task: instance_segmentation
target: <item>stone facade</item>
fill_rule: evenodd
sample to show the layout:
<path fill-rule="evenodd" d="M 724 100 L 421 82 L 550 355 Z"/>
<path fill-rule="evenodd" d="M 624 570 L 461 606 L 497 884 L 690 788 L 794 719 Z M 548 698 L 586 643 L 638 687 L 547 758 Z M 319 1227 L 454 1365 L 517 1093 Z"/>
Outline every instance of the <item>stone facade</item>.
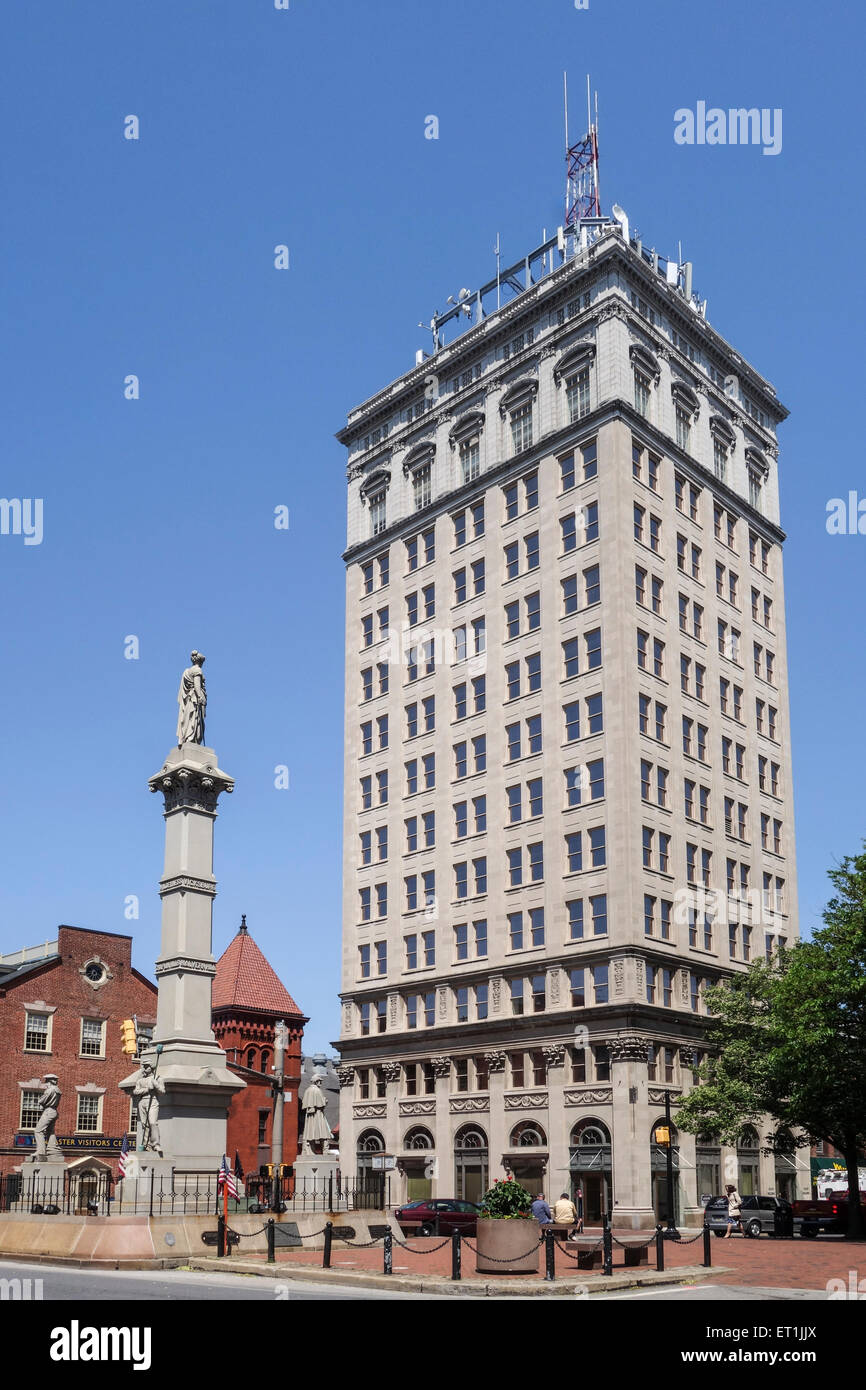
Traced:
<path fill-rule="evenodd" d="M 705 1027 L 704 986 L 798 932 L 776 426 L 786 415 L 773 390 L 617 232 L 611 232 L 351 414 L 341 438 L 349 450 L 347 579 L 341 1153 L 344 1174 L 369 1172 L 376 1151 L 394 1156 L 393 1195 L 474 1195 L 508 1170 L 553 1194 L 580 1185 L 590 1213 L 614 1205 L 620 1222 L 647 1226 L 662 1212 L 663 1153 L 651 1141 L 668 1088 L 674 1099 L 690 1086 Z M 774 1190 L 773 1160 L 715 1150 L 683 1135 L 679 1147 L 679 1217 L 698 1220 L 702 1190 L 719 1190 L 735 1160 L 763 1190 Z"/>

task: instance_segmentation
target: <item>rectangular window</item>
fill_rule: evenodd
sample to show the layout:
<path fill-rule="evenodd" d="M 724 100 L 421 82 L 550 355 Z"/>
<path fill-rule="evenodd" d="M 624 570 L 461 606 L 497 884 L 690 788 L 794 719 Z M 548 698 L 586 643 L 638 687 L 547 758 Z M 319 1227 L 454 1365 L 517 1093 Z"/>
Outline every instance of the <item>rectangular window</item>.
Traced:
<path fill-rule="evenodd" d="M 100 1132 L 101 1128 L 100 1120 L 101 1116 L 101 1096 L 79 1092 L 78 1097 L 76 1132 L 96 1133 Z"/>
<path fill-rule="evenodd" d="M 26 1015 L 24 1051 L 50 1052 L 50 1025 L 51 1015 L 27 1011 Z"/>
<path fill-rule="evenodd" d="M 104 1021 L 87 1019 L 81 1020 L 81 1029 L 80 1050 L 82 1056 L 89 1056 L 100 1057 L 104 1055 Z"/>

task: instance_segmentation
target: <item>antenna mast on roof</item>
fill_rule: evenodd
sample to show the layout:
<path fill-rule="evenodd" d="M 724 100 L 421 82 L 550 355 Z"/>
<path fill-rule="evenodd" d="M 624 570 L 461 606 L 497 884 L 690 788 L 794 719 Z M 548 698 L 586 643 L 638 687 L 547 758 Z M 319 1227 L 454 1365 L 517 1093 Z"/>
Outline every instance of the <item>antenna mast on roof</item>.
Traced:
<path fill-rule="evenodd" d="M 566 163 L 566 192 L 565 225 L 573 227 L 586 218 L 597 218 L 601 216 L 598 159 L 598 113 L 597 92 L 595 96 L 595 120 L 593 120 L 590 90 L 590 78 L 587 74 L 587 132 L 581 140 L 573 145 L 569 145 L 568 129 L 567 74 L 564 74 Z"/>

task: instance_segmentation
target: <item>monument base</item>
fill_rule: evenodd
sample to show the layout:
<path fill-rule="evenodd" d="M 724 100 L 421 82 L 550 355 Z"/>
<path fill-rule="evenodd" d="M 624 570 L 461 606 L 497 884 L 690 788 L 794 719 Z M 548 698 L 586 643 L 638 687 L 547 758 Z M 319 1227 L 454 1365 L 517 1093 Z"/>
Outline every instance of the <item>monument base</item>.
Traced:
<path fill-rule="evenodd" d="M 320 1155 L 304 1153 L 294 1161 L 295 1198 L 327 1198 L 337 1196 L 337 1173 L 339 1166 L 339 1160 L 336 1154 L 327 1153 Z"/>

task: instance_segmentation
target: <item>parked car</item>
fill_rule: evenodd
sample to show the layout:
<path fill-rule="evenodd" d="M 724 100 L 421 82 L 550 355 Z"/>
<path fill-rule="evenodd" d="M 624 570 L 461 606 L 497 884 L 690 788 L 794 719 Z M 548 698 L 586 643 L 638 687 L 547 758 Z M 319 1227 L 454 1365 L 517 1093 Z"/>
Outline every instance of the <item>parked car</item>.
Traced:
<path fill-rule="evenodd" d="M 427 1236 L 436 1234 L 447 1235 L 458 1229 L 461 1234 L 475 1235 L 477 1219 L 481 1208 L 472 1202 L 456 1199 L 424 1199 L 411 1202 L 395 1210 L 395 1218 L 405 1233 Z"/>
<path fill-rule="evenodd" d="M 801 1236 L 805 1238 L 815 1238 L 820 1232 L 838 1234 L 845 1234 L 848 1228 L 848 1204 L 847 1195 L 835 1194 L 829 1198 L 800 1200 L 793 1202 L 793 1215 L 799 1226 Z M 861 1193 L 861 1204 L 866 1217 L 866 1194 Z"/>
<path fill-rule="evenodd" d="M 793 1214 L 791 1204 L 784 1199 L 773 1196 L 752 1195 L 741 1198 L 741 1225 L 744 1236 L 757 1237 L 764 1233 L 774 1234 L 776 1227 L 776 1213 L 781 1212 L 787 1219 L 793 1233 Z M 705 1208 L 705 1224 L 718 1236 L 723 1236 L 727 1230 L 728 1214 L 728 1201 L 726 1196 L 717 1196 L 712 1198 Z"/>

